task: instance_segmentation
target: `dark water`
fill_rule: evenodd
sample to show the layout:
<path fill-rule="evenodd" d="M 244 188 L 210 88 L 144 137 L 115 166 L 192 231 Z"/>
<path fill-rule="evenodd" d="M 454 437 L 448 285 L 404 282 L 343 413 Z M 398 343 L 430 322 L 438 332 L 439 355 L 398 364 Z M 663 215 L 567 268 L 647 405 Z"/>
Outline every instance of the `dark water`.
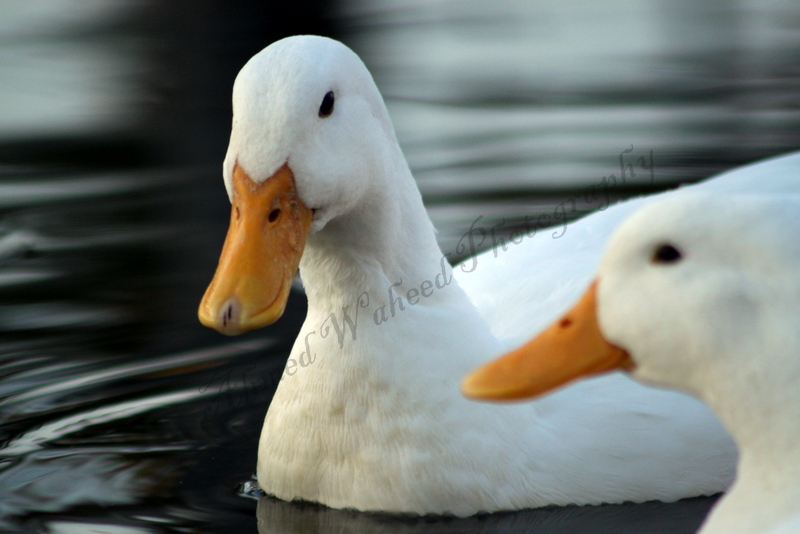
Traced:
<path fill-rule="evenodd" d="M 653 154 L 654 174 L 640 168 L 635 181 L 611 191 L 607 202 L 700 179 L 719 170 L 799 147 L 800 12 L 794 3 L 722 5 L 712 2 L 666 4 L 613 2 L 604 7 L 573 8 L 557 2 L 361 3 L 193 2 L 36 2 L 0 5 L 0 365 L 0 531 L 64 533 L 281 532 L 693 532 L 713 500 L 691 499 L 679 503 L 555 508 L 464 519 L 393 517 L 241 496 L 239 487 L 253 475 L 261 423 L 306 307 L 302 293 L 293 293 L 285 316 L 275 326 L 231 340 L 199 326 L 195 309 L 213 270 L 226 228 L 228 207 L 219 172 L 228 134 L 230 87 L 236 72 L 248 57 L 276 38 L 295 33 L 333 34 L 355 48 L 375 73 L 445 249 L 450 251 L 475 218 L 510 229 L 525 217 L 549 213 L 619 169 L 622 150 L 628 164 Z"/>

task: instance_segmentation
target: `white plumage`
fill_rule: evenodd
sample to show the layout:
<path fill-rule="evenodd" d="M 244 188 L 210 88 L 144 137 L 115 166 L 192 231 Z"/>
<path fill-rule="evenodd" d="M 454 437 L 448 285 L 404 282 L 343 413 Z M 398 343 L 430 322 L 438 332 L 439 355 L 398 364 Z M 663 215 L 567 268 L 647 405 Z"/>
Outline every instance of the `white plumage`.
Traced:
<path fill-rule="evenodd" d="M 648 206 L 625 223 L 613 237 L 599 269 L 597 312 L 604 335 L 610 342 L 627 350 L 637 365 L 633 375 L 644 380 L 685 390 L 698 396 L 714 410 L 739 445 L 740 457 L 736 482 L 711 513 L 701 532 L 705 534 L 758 534 L 782 525 L 779 532 L 797 532 L 800 509 L 800 286 L 800 195 L 794 193 L 770 194 L 766 191 L 744 195 L 706 194 L 684 195 Z M 653 250 L 667 243 L 681 253 L 681 259 L 665 266 L 651 261 Z M 789 170 L 785 177 L 798 180 L 797 170 Z"/>
<path fill-rule="evenodd" d="M 451 268 L 444 260 L 418 190 L 399 147 L 383 101 L 362 61 L 344 45 L 322 37 L 298 36 L 272 44 L 249 61 L 235 82 L 233 130 L 223 172 L 229 192 L 236 162 L 256 181 L 263 181 L 286 163 L 292 169 L 303 204 L 316 210 L 300 268 L 309 303 L 308 314 L 268 412 L 259 445 L 258 480 L 264 491 L 283 499 L 304 499 L 332 506 L 393 512 L 471 514 L 536 506 L 673 499 L 722 491 L 733 477 L 735 447 L 716 419 L 702 404 L 682 394 L 641 386 L 621 374 L 588 381 L 536 402 L 514 406 L 477 403 L 462 398 L 457 385 L 467 371 L 529 336 L 559 313 L 588 282 L 611 230 L 642 200 L 616 206 L 571 225 L 563 239 L 553 239 L 544 231 L 496 258 L 483 254 L 474 273 Z M 729 173 L 702 187 L 749 188 L 763 167 L 798 166 L 800 155 Z M 335 108 L 327 119 L 317 115 L 324 94 L 335 93 Z"/>

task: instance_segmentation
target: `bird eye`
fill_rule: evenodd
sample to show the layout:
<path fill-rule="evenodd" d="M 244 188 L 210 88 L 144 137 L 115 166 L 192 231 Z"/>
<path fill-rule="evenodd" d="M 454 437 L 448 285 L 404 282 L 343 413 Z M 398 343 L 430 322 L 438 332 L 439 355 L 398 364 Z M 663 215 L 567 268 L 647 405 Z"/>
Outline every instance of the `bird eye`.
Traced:
<path fill-rule="evenodd" d="M 333 111 L 334 105 L 334 95 L 333 91 L 329 91 L 329 92 L 325 94 L 319 109 L 319 117 L 325 118 L 331 115 Z"/>
<path fill-rule="evenodd" d="M 682 259 L 682 253 L 676 248 L 669 244 L 663 244 L 656 249 L 651 259 L 652 263 L 661 264 L 670 264 L 678 262 Z"/>

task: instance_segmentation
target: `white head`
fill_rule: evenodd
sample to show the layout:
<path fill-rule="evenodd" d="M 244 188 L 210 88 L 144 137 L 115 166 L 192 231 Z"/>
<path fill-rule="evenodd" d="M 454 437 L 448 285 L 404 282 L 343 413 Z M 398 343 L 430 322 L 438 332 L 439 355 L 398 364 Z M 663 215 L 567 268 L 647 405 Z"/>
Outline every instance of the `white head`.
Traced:
<path fill-rule="evenodd" d="M 703 398 L 714 407 L 748 389 L 759 393 L 794 382 L 794 392 L 800 375 L 800 199 L 750 195 L 732 196 L 679 192 L 672 197 L 646 206 L 623 223 L 609 242 L 595 282 L 577 306 L 530 343 L 478 370 L 465 381 L 465 393 L 480 398 L 525 398 L 548 391 L 578 377 L 622 368 L 645 380 L 686 390 Z"/>
<path fill-rule="evenodd" d="M 352 51 L 339 42 L 324 37 L 298 36 L 277 41 L 253 57 L 241 70 L 234 85 L 232 134 L 222 173 L 232 204 L 230 227 L 216 273 L 199 307 L 200 322 L 229 335 L 274 323 L 282 313 L 309 234 L 320 232 L 331 220 L 346 215 L 371 202 L 391 186 L 404 180 L 415 187 L 398 145 L 384 103 L 366 67 Z M 390 175 L 395 183 L 387 184 Z"/>
<path fill-rule="evenodd" d="M 232 199 L 234 167 L 237 162 L 254 182 L 260 183 L 271 177 L 286 163 L 292 171 L 300 198 L 308 208 L 316 210 L 311 232 L 318 231 L 331 219 L 352 209 L 376 186 L 376 179 L 383 175 L 381 157 L 387 144 L 396 145 L 395 135 L 382 98 L 368 70 L 357 55 L 340 42 L 320 36 L 293 36 L 273 43 L 250 59 L 237 76 L 233 90 L 233 119 L 231 137 L 223 168 L 226 187 Z"/>
<path fill-rule="evenodd" d="M 800 348 L 800 204 L 796 199 L 775 197 L 684 194 L 646 207 L 627 220 L 611 239 L 598 273 L 598 315 L 600 327 L 607 340 L 627 351 L 636 363 L 635 377 L 687 390 L 701 397 L 716 395 L 733 382 L 766 380 L 775 386 L 791 374 L 800 379 L 800 354 L 786 352 Z M 792 370 L 786 367 L 786 357 L 797 358 Z"/>

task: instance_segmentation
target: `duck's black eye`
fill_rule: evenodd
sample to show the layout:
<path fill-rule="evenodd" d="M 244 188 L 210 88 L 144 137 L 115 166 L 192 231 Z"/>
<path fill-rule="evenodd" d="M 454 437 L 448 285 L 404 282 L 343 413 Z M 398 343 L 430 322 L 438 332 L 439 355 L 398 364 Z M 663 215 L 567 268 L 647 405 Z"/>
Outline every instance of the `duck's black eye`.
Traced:
<path fill-rule="evenodd" d="M 334 105 L 334 95 L 333 91 L 329 91 L 329 92 L 325 94 L 319 109 L 319 117 L 325 118 L 331 115 L 333 111 Z"/>
<path fill-rule="evenodd" d="M 669 264 L 679 262 L 682 258 L 682 253 L 676 248 L 669 244 L 663 244 L 656 249 L 652 257 L 652 263 Z"/>

